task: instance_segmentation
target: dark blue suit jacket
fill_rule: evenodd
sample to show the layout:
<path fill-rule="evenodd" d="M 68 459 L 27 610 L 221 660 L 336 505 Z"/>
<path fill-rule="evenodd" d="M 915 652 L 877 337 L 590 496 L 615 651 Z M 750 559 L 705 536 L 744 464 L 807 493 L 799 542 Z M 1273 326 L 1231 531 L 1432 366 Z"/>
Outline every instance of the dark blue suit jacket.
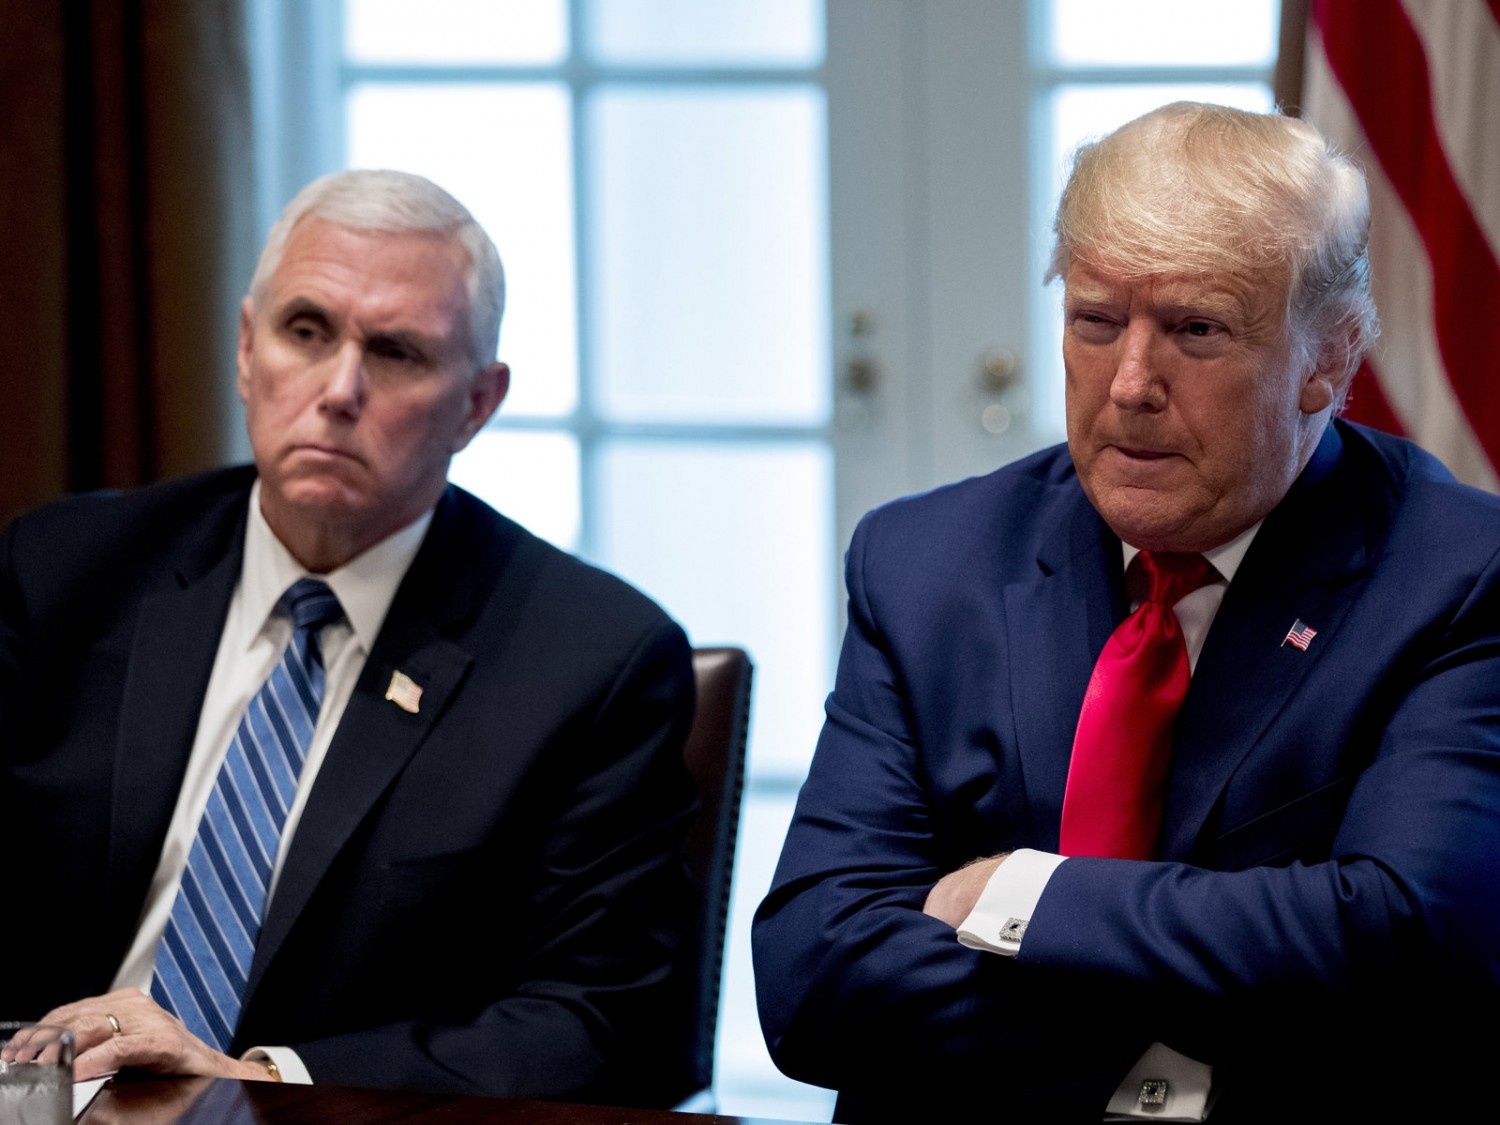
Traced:
<path fill-rule="evenodd" d="M 452 486 L 392 604 L 318 776 L 264 923 L 233 1051 L 255 1043 L 292 1045 L 318 1080 L 368 1085 L 665 1103 L 688 1092 L 689 992 L 676 963 L 687 926 L 684 877 L 674 852 L 692 799 L 680 752 L 693 709 L 690 653 L 680 629 L 638 592 L 540 541 Z M 241 555 L 251 469 L 230 470 L 132 493 L 78 497 L 15 520 L 0 540 L 0 824 L 25 853 L 7 862 L 8 918 L 0 927 L 0 1012 L 23 1019 L 107 988 L 132 938 L 180 786 Z M 424 687 L 417 715 L 383 697 L 396 669 Z"/>
<path fill-rule="evenodd" d="M 1338 423 L 1254 541 L 1210 628 L 1179 723 L 1158 862 L 1070 859 L 1051 878 L 1015 961 L 960 948 L 951 929 L 919 912 L 937 878 L 974 858 L 1026 846 L 1055 851 L 1074 726 L 1094 660 L 1125 611 L 1120 545 L 1082 494 L 1065 449 L 1052 449 L 990 475 L 886 506 L 863 521 L 848 552 L 849 626 L 824 732 L 754 938 L 762 1018 L 773 1056 L 791 1075 L 841 1090 L 839 1121 L 981 1108 L 1098 1120 L 1109 1094 L 1152 1040 L 1216 1065 L 1221 1115 L 1287 1114 L 1291 1091 L 1347 1109 L 1394 1086 L 1398 1105 L 1430 1109 L 1432 1082 L 1488 1083 L 1464 1068 L 1484 1051 L 1454 1033 L 1446 1005 L 1481 1004 L 1492 1051 L 1500 932 L 1500 501 L 1455 484 L 1437 462 L 1406 443 Z M 1318 630 L 1307 652 L 1281 642 L 1297 619 Z"/>

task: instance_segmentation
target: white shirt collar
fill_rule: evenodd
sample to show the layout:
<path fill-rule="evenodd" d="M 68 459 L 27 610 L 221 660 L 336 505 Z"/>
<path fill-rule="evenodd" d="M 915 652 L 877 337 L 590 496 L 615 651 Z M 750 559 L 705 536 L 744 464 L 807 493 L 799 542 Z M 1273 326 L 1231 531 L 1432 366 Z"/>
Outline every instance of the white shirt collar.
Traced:
<path fill-rule="evenodd" d="M 1263 523 L 1262 519 L 1228 542 L 1212 549 L 1202 552 L 1205 558 L 1214 566 L 1226 584 L 1232 580 L 1248 549 Z M 1140 549 L 1122 541 L 1124 565 L 1127 571 L 1132 560 L 1139 553 Z"/>
<path fill-rule="evenodd" d="M 419 549 L 434 514 L 432 509 L 333 572 L 319 576 L 329 585 L 342 606 L 354 640 L 367 652 L 371 649 L 399 585 Z M 246 650 L 264 628 L 282 594 L 296 581 L 309 574 L 271 530 L 260 508 L 260 480 L 252 486 L 241 575 L 241 618 L 228 626 L 237 630 L 237 638 Z"/>

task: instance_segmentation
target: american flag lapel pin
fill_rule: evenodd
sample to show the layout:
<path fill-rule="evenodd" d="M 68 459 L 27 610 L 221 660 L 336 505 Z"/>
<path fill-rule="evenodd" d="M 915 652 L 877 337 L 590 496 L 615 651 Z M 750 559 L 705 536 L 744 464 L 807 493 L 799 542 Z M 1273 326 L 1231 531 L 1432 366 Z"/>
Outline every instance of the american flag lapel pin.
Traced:
<path fill-rule="evenodd" d="M 1290 644 L 1302 651 L 1306 651 L 1316 634 L 1316 630 L 1299 619 L 1296 619 L 1281 643 L 1280 648 Z"/>
<path fill-rule="evenodd" d="M 420 699 L 423 691 L 422 687 L 400 670 L 393 672 L 385 697 L 386 700 L 393 702 L 404 711 L 416 715 L 419 711 Z"/>

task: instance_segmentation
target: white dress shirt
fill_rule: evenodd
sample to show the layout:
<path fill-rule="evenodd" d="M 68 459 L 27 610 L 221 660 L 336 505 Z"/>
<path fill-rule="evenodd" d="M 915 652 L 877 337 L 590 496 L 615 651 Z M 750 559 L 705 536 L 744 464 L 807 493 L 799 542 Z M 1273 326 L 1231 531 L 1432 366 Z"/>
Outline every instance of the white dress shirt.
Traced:
<path fill-rule="evenodd" d="M 171 912 L 199 824 L 238 723 L 250 701 L 279 662 L 294 629 L 290 617 L 272 611 L 289 586 L 309 573 L 271 531 L 260 509 L 260 482 L 251 491 L 241 573 L 229 605 L 183 782 L 133 942 L 112 987 L 134 987 L 149 993 L 157 948 Z M 398 587 L 420 546 L 433 516 L 430 511 L 338 569 L 322 576 L 340 602 L 345 619 L 325 626 L 319 634 L 325 667 L 325 694 L 294 801 L 283 828 L 262 918 L 274 893 L 293 836 L 340 719 Z M 274 1060 L 286 1082 L 311 1082 L 305 1066 L 291 1049 L 267 1046 L 247 1052 L 245 1057 Z"/>
<path fill-rule="evenodd" d="M 1053 872 L 1067 857 L 1031 849 L 1019 849 L 1007 857 L 989 879 L 976 904 L 957 930 L 958 940 L 967 947 L 1013 957 L 1019 953 L 1024 936 L 1024 923 L 1031 919 Z M 1106 1120 L 1115 1117 L 1145 1117 L 1165 1121 L 1202 1121 L 1210 1108 L 1212 1068 L 1180 1054 L 1159 1043 L 1152 1046 L 1122 1082 L 1108 1106 Z M 1210 627 L 1227 590 L 1261 524 L 1257 523 L 1230 542 L 1203 554 L 1221 576 L 1182 598 L 1173 608 L 1184 635 L 1191 673 L 1196 665 Z M 1169 1082 L 1166 1104 L 1146 1111 L 1138 1103 L 1142 1077 L 1165 1077 Z M 1124 543 L 1123 563 L 1127 570 L 1140 549 Z M 1018 932 L 1012 920 L 1023 922 Z M 1132 601 L 1132 612 L 1141 600 Z"/>

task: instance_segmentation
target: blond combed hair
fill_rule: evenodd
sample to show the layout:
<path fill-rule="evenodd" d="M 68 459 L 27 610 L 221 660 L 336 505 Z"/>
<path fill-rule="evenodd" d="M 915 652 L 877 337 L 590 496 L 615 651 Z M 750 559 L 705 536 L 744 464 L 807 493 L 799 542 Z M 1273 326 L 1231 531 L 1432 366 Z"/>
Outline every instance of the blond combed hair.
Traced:
<path fill-rule="evenodd" d="M 1229 272 L 1263 276 L 1287 289 L 1284 327 L 1304 363 L 1330 374 L 1342 389 L 1378 336 L 1379 322 L 1371 290 L 1368 250 L 1369 198 L 1363 172 L 1308 123 L 1276 113 L 1260 114 L 1204 103 L 1178 102 L 1158 108 L 1079 148 L 1056 215 L 1054 248 L 1047 279 L 1066 276 L 1074 262 L 1135 278 L 1157 275 L 1202 275 Z"/>

